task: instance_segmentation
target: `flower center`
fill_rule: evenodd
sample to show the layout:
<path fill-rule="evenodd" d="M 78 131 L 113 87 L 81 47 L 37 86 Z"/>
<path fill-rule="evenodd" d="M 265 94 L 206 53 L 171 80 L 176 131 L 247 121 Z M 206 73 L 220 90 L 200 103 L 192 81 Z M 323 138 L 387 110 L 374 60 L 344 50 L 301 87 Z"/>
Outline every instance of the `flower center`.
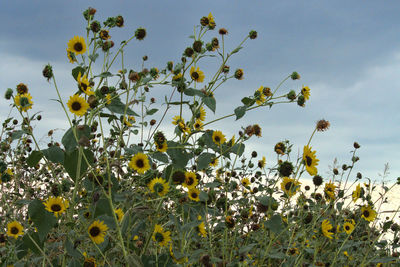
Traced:
<path fill-rule="evenodd" d="M 16 227 L 12 227 L 10 232 L 14 235 L 15 235 L 19 233 L 19 229 Z"/>
<path fill-rule="evenodd" d="M 197 72 L 193 72 L 192 75 L 193 79 L 196 80 L 199 78 L 199 74 Z"/>
<path fill-rule="evenodd" d="M 82 43 L 78 42 L 74 44 L 74 50 L 78 52 L 79 52 L 83 50 L 83 46 Z"/>
<path fill-rule="evenodd" d="M 82 107 L 80 103 L 78 102 L 73 102 L 71 106 L 71 108 L 75 111 L 79 111 L 81 108 Z"/>
<path fill-rule="evenodd" d="M 85 261 L 83 266 L 86 267 L 95 267 L 96 266 L 94 262 L 91 262 Z"/>
<path fill-rule="evenodd" d="M 186 184 L 190 186 L 191 185 L 194 183 L 194 179 L 192 177 L 188 177 L 186 183 Z"/>
<path fill-rule="evenodd" d="M 158 231 L 155 235 L 155 237 L 156 241 L 160 243 L 161 242 L 164 240 L 164 236 L 160 233 Z"/>
<path fill-rule="evenodd" d="M 154 186 L 154 191 L 158 193 L 162 192 L 164 188 L 163 184 L 159 183 L 156 183 Z"/>
<path fill-rule="evenodd" d="M 54 212 L 57 212 L 61 210 L 61 206 L 58 204 L 54 204 L 51 206 L 51 210 Z"/>
<path fill-rule="evenodd" d="M 95 237 L 99 235 L 101 231 L 100 230 L 97 226 L 95 226 L 91 228 L 90 231 L 90 235 L 93 237 Z"/>
<path fill-rule="evenodd" d="M 350 229 L 351 228 L 347 225 L 346 224 L 345 228 L 348 232 Z"/>
<path fill-rule="evenodd" d="M 370 216 L 370 212 L 367 210 L 366 209 L 363 213 L 364 217 L 368 218 Z"/>
<path fill-rule="evenodd" d="M 143 168 L 144 167 L 144 163 L 142 159 L 138 159 L 136 162 L 137 167 L 139 168 Z"/>
<path fill-rule="evenodd" d="M 288 182 L 287 184 L 286 182 L 285 188 L 288 192 L 289 191 L 293 185 L 293 183 L 292 182 Z"/>
<path fill-rule="evenodd" d="M 80 88 L 82 91 L 86 91 L 88 86 L 86 83 L 82 83 L 80 84 Z"/>
<path fill-rule="evenodd" d="M 214 138 L 217 143 L 220 143 L 220 137 L 219 136 L 215 136 L 215 138 Z"/>
<path fill-rule="evenodd" d="M 198 195 L 197 194 L 196 192 L 192 192 L 191 195 L 192 198 L 196 199 Z"/>
<path fill-rule="evenodd" d="M 312 162 L 312 158 L 308 156 L 306 156 L 306 162 L 307 166 L 311 166 Z"/>

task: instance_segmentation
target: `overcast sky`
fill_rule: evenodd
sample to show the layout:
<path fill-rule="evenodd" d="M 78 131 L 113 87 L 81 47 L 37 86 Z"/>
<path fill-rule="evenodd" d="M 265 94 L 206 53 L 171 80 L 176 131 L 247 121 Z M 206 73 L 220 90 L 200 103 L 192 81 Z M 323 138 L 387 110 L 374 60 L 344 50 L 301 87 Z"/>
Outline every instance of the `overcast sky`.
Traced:
<path fill-rule="evenodd" d="M 190 46 L 192 41 L 187 37 L 193 33 L 193 26 L 198 24 L 200 18 L 212 12 L 218 28 L 225 27 L 229 33 L 225 39 L 228 50 L 233 48 L 253 29 L 258 32 L 258 38 L 247 42 L 242 50 L 228 62 L 232 70 L 243 67 L 245 79 L 241 81 L 233 80 L 216 90 L 217 116 L 231 113 L 240 103 L 241 98 L 252 94 L 261 85 L 273 88 L 285 77 L 293 71 L 300 72 L 301 81 L 288 81 L 281 89 L 281 93 L 307 85 L 311 90 L 311 96 L 304 109 L 294 104 L 261 109 L 247 113 L 245 118 L 238 121 L 229 119 L 214 125 L 214 129 L 220 129 L 229 137 L 237 133 L 241 126 L 257 123 L 263 128 L 262 137 L 249 142 L 247 151 L 257 150 L 258 154 L 266 156 L 268 165 L 275 161 L 273 146 L 279 141 L 287 139 L 294 143 L 294 152 L 302 151 L 317 121 L 323 118 L 330 121 L 331 127 L 327 132 L 315 134 L 312 144 L 320 160 L 319 173 L 326 177 L 335 157 L 340 164 L 349 164 L 354 140 L 360 143 L 359 158 L 353 177 L 360 171 L 367 177 L 377 181 L 387 162 L 390 166 L 390 181 L 400 176 L 399 108 L 400 98 L 400 33 L 398 20 L 400 11 L 400 3 L 396 1 L 326 1 L 317 0 L 295 1 L 191 1 L 184 0 L 152 1 L 87 1 L 83 0 L 59 1 L 0 1 L 0 22 L 3 26 L 0 35 L 0 89 L 14 88 L 20 81 L 28 85 L 34 101 L 33 112 L 42 111 L 44 119 L 34 130 L 41 139 L 49 129 L 59 128 L 65 131 L 68 127 L 57 103 L 49 100 L 57 96 L 54 88 L 41 77 L 42 67 L 48 63 L 52 64 L 64 101 L 76 90 L 75 83 L 70 74 L 72 67 L 66 57 L 67 41 L 75 35 L 84 36 L 85 22 L 81 14 L 89 5 L 97 9 L 96 20 L 103 21 L 110 16 L 122 15 L 125 19 L 125 28 L 113 30 L 110 34 L 116 44 L 130 37 L 138 27 L 146 27 L 148 35 L 144 41 L 131 43 L 125 51 L 127 68 L 139 70 L 143 55 L 149 55 L 147 67 L 163 68 L 168 60 L 178 62 L 185 47 Z M 2 98 L 0 102 L 0 119 L 4 120 L 9 110 L 9 103 Z M 215 72 L 215 64 L 205 61 L 201 67 L 208 74 Z M 169 91 L 165 88 L 156 88 L 160 103 Z M 216 31 L 206 35 L 206 40 L 219 35 Z M 207 109 L 207 119 L 214 119 Z"/>

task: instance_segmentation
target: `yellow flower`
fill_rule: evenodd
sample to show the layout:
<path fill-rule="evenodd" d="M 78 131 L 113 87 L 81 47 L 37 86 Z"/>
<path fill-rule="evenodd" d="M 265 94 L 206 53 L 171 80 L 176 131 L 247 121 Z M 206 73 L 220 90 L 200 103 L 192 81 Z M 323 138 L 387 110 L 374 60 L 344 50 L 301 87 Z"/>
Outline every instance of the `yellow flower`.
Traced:
<path fill-rule="evenodd" d="M 312 176 L 316 175 L 318 172 L 317 168 L 316 167 L 318 164 L 319 160 L 317 159 L 315 153 L 317 152 L 310 149 L 312 148 L 308 146 L 304 146 L 303 153 L 303 158 L 306 168 L 307 172 Z"/>
<path fill-rule="evenodd" d="M 14 99 L 14 102 L 17 107 L 20 111 L 26 111 L 32 108 L 33 103 L 32 101 L 32 97 L 29 92 L 24 94 L 17 94 Z"/>
<path fill-rule="evenodd" d="M 198 218 L 199 222 L 200 220 L 201 222 L 196 228 L 198 232 L 198 235 L 204 237 L 208 236 L 207 235 L 207 233 L 205 227 L 204 221 L 201 221 L 202 218 L 199 214 Z"/>
<path fill-rule="evenodd" d="M 136 121 L 135 117 L 133 116 L 124 116 L 123 120 L 124 124 L 128 126 L 128 127 L 132 127 L 133 125 Z"/>
<path fill-rule="evenodd" d="M 261 161 L 260 159 L 258 162 L 258 167 L 262 169 L 263 168 L 264 168 L 266 164 L 266 160 L 265 156 L 263 156 Z"/>
<path fill-rule="evenodd" d="M 166 152 L 168 148 L 167 142 L 165 141 L 161 144 L 156 143 L 156 145 L 157 151 L 162 152 Z"/>
<path fill-rule="evenodd" d="M 301 183 L 293 178 L 285 177 L 283 177 L 283 180 L 280 185 L 281 185 L 282 192 L 283 190 L 287 196 L 290 197 L 297 193 L 297 192 L 300 188 Z"/>
<path fill-rule="evenodd" d="M 334 235 L 332 234 L 334 233 L 329 231 L 333 229 L 333 228 L 329 221 L 330 220 L 325 219 L 325 221 L 324 219 L 321 225 L 322 229 L 322 231 L 323 235 L 330 239 L 333 239 L 332 235 Z"/>
<path fill-rule="evenodd" d="M 218 145 L 220 146 L 222 144 L 226 141 L 226 139 L 224 135 L 223 135 L 221 131 L 214 131 L 212 137 L 213 142 Z"/>
<path fill-rule="evenodd" d="M 82 78 L 80 71 L 77 78 L 78 84 L 79 89 L 87 95 L 90 96 L 90 95 L 94 95 L 94 92 L 92 91 L 91 90 L 90 84 L 87 78 L 87 77 L 86 73 Z"/>
<path fill-rule="evenodd" d="M 353 219 L 352 220 L 348 220 L 343 224 L 343 228 L 344 230 L 347 234 L 351 234 L 353 231 L 355 227 L 355 223 Z"/>
<path fill-rule="evenodd" d="M 251 186 L 250 185 L 251 183 L 249 179 L 248 178 L 244 178 L 241 180 L 241 184 L 245 187 Z"/>
<path fill-rule="evenodd" d="M 72 96 L 71 96 L 67 104 L 69 108 L 70 112 L 78 116 L 82 116 L 85 115 L 89 107 L 89 105 L 84 98 L 76 94 Z"/>
<path fill-rule="evenodd" d="M 88 266 L 95 267 L 97 266 L 95 258 L 92 257 L 88 258 L 86 256 L 84 262 L 83 266 Z"/>
<path fill-rule="evenodd" d="M 23 232 L 23 227 L 20 223 L 16 221 L 13 221 L 7 224 L 7 235 L 16 239 L 21 235 L 25 234 Z"/>
<path fill-rule="evenodd" d="M 196 120 L 199 120 L 203 122 L 205 120 L 206 112 L 204 108 L 205 107 L 200 107 L 200 109 L 199 109 L 197 114 L 196 115 Z"/>
<path fill-rule="evenodd" d="M 360 198 L 361 194 L 361 187 L 359 183 L 356 187 L 356 188 L 352 193 L 352 198 L 353 202 L 355 202 Z"/>
<path fill-rule="evenodd" d="M 96 220 L 89 226 L 88 231 L 89 236 L 93 242 L 94 242 L 97 244 L 104 242 L 104 237 L 108 228 L 106 224 L 103 223 L 105 222 L 98 220 Z"/>
<path fill-rule="evenodd" d="M 184 122 L 184 119 L 182 118 L 178 115 L 174 117 L 173 116 L 173 120 L 172 124 L 177 125 L 181 122 L 185 123 Z"/>
<path fill-rule="evenodd" d="M 203 125 L 202 121 L 198 120 L 196 120 L 193 126 L 195 130 L 199 131 L 203 130 Z"/>
<path fill-rule="evenodd" d="M 301 90 L 301 94 L 303 95 L 306 100 L 308 100 L 310 96 L 310 88 L 308 86 L 304 86 Z"/>
<path fill-rule="evenodd" d="M 183 184 L 182 185 L 187 188 L 189 189 L 193 188 L 198 185 L 198 180 L 196 174 L 193 172 L 185 172 L 185 180 Z"/>
<path fill-rule="evenodd" d="M 182 121 L 180 122 L 179 122 L 178 126 L 181 131 L 184 135 L 192 133 L 191 132 L 191 131 L 189 127 Z"/>
<path fill-rule="evenodd" d="M 156 223 L 155 228 L 152 237 L 154 241 L 158 243 L 161 247 L 167 246 L 167 244 L 171 241 L 170 232 L 171 231 L 164 231 L 163 227 L 161 225 L 157 224 Z"/>
<path fill-rule="evenodd" d="M 67 56 L 69 60 L 70 63 L 74 63 L 78 61 L 77 60 L 74 52 L 70 51 L 67 47 L 66 52 L 67 50 Z"/>
<path fill-rule="evenodd" d="M 130 168 L 136 170 L 139 174 L 143 174 L 144 173 L 151 168 L 150 167 L 150 166 L 148 158 L 145 154 L 141 153 L 136 153 L 131 159 L 131 160 L 128 165 Z"/>
<path fill-rule="evenodd" d="M 207 18 L 208 18 L 208 26 L 212 29 L 214 29 L 216 26 L 216 24 L 213 16 L 211 12 L 210 12 Z"/>
<path fill-rule="evenodd" d="M 173 248 L 171 243 L 170 245 L 170 248 L 169 249 L 170 255 L 175 263 L 182 264 L 187 262 L 188 260 L 188 258 L 187 257 L 183 257 L 178 259 L 176 258 L 173 252 Z"/>
<path fill-rule="evenodd" d="M 256 104 L 258 105 L 262 105 L 265 101 L 266 100 L 265 96 L 263 92 L 264 87 L 262 86 L 260 86 L 258 90 L 257 88 L 256 95 L 257 93 Z"/>
<path fill-rule="evenodd" d="M 69 201 L 61 197 L 54 197 L 50 196 L 44 203 L 43 201 L 44 206 L 45 206 L 47 211 L 54 213 L 54 216 L 57 217 L 61 214 L 64 213 L 69 206 Z"/>
<path fill-rule="evenodd" d="M 173 76 L 172 79 L 173 81 L 177 81 L 181 79 L 183 75 L 184 74 L 180 73 L 178 74 Z"/>
<path fill-rule="evenodd" d="M 68 50 L 76 54 L 77 55 L 82 54 L 86 52 L 86 45 L 85 40 L 84 38 L 79 36 L 74 36 L 68 43 Z"/>
<path fill-rule="evenodd" d="M 361 207 L 361 213 L 362 213 L 361 217 L 370 222 L 374 220 L 376 220 L 375 219 L 377 215 L 376 211 L 372 209 L 373 208 L 369 205 L 367 206 L 365 206 Z"/>
<path fill-rule="evenodd" d="M 121 222 L 124 216 L 124 213 L 122 209 L 120 208 L 114 210 L 117 217 L 118 222 Z"/>
<path fill-rule="evenodd" d="M 111 104 L 111 97 L 112 99 L 111 94 L 107 94 L 105 97 L 106 102 L 107 106 L 109 104 Z"/>
<path fill-rule="evenodd" d="M 335 198 L 335 191 L 336 187 L 330 180 L 330 182 L 325 184 L 324 193 L 325 191 L 325 196 L 331 200 L 335 200 L 336 196 Z"/>
<path fill-rule="evenodd" d="M 208 164 L 212 167 L 217 167 L 219 162 L 218 158 L 213 158 L 211 162 Z"/>
<path fill-rule="evenodd" d="M 190 199 L 197 202 L 200 200 L 199 195 L 200 195 L 200 191 L 196 188 L 192 188 L 190 189 L 189 190 L 188 195 L 189 199 Z"/>
<path fill-rule="evenodd" d="M 159 196 L 161 197 L 165 195 L 169 192 L 169 184 L 162 178 L 159 177 L 152 179 L 148 185 L 149 190 L 153 193 L 155 193 Z"/>
<path fill-rule="evenodd" d="M 203 82 L 204 78 L 205 78 L 204 74 L 199 68 L 198 66 L 196 70 L 194 66 L 192 66 L 190 70 L 190 75 L 192 79 L 193 80 L 197 82 Z"/>

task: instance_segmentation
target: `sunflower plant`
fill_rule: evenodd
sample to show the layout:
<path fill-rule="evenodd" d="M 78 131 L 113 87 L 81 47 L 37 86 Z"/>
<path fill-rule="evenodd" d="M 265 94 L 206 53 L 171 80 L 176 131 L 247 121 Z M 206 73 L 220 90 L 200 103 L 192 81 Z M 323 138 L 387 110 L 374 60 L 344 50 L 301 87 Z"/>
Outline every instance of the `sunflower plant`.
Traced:
<path fill-rule="evenodd" d="M 60 140 L 56 140 L 53 129 L 48 130 L 48 146 L 42 147 L 33 130 L 42 119 L 41 113 L 32 113 L 36 108 L 28 85 L 20 82 L 15 89 L 8 88 L 4 97 L 10 101 L 11 113 L 3 123 L 0 141 L 0 186 L 1 194 L 0 266 L 202 266 L 369 266 L 373 264 L 389 264 L 398 262 L 399 225 L 392 218 L 382 219 L 380 209 L 390 188 L 386 187 L 377 200 L 372 200 L 377 187 L 369 182 L 361 185 L 362 173 L 353 174 L 352 170 L 358 160 L 356 153 L 361 146 L 355 142 L 351 162 L 339 168 L 335 162 L 331 173 L 324 176 L 318 171 L 319 163 L 318 154 L 311 145 L 314 134 L 328 130 L 330 123 L 326 120 L 319 120 L 299 155 L 292 153 L 293 145 L 287 140 L 279 140 L 271 150 L 276 154 L 276 161 L 267 161 L 265 155 L 245 152 L 246 141 L 262 136 L 262 127 L 258 124 L 238 126 L 238 135 L 232 135 L 214 127 L 216 121 L 232 118 L 238 121 L 253 110 L 284 104 L 293 104 L 303 108 L 312 95 L 309 86 L 299 85 L 297 90 L 282 91 L 287 82 L 293 88 L 301 76 L 296 72 L 291 73 L 276 87 L 262 85 L 246 90 L 247 94 L 225 116 L 215 117 L 218 99 L 215 93 L 229 80 L 242 83 L 246 76 L 245 69 L 240 66 L 230 67 L 230 59 L 243 49 L 246 42 L 257 38 L 257 32 L 252 29 L 232 51 L 225 50 L 228 29 L 217 27 L 217 22 L 211 12 L 201 18 L 184 50 L 174 55 L 175 61 L 169 61 L 163 66 L 149 66 L 146 55 L 134 66 L 125 65 L 125 54 L 131 42 L 146 40 L 146 28 L 137 28 L 132 35 L 118 45 L 113 41 L 112 34 L 126 23 L 121 15 L 110 17 L 102 22 L 96 20 L 96 9 L 89 8 L 83 12 L 86 33 L 72 36 L 66 44 L 66 60 L 71 66 L 71 78 L 76 86 L 70 91 L 67 99 L 62 99 L 56 78 L 56 70 L 48 63 L 41 73 L 55 89 L 55 93 L 69 126 Z M 206 58 L 216 61 L 217 67 L 211 71 L 204 63 Z M 151 94 L 160 87 L 169 87 L 168 95 Z M 307 179 L 312 180 L 312 186 L 306 184 Z M 389 234 L 393 239 L 383 239 Z"/>

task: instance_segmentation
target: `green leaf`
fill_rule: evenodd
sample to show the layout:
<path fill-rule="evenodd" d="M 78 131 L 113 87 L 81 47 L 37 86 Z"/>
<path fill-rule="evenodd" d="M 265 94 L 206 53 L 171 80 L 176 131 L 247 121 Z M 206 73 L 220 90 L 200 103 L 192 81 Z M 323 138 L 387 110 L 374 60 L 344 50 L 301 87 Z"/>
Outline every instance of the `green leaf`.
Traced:
<path fill-rule="evenodd" d="M 58 163 L 63 164 L 64 160 L 64 152 L 60 147 L 53 145 L 47 149 L 43 150 L 42 151 L 45 157 L 50 161 L 54 163 Z"/>
<path fill-rule="evenodd" d="M 46 237 L 49 232 L 57 222 L 56 218 L 53 213 L 47 211 L 45 208 L 44 204 L 40 200 L 34 199 L 30 204 L 28 208 L 28 214 L 30 218 L 34 223 L 34 224 L 38 231 L 39 238 L 42 242 Z"/>
<path fill-rule="evenodd" d="M 148 115 L 152 115 L 158 111 L 158 109 L 149 109 L 151 110 L 147 110 L 146 114 Z"/>
<path fill-rule="evenodd" d="M 73 76 L 76 81 L 80 72 L 82 77 L 83 76 L 85 72 L 85 69 L 83 67 L 79 66 L 77 68 L 76 66 L 73 70 L 72 68 L 72 76 Z"/>
<path fill-rule="evenodd" d="M 95 207 L 94 218 L 96 218 L 102 215 L 107 215 L 111 217 L 112 217 L 114 212 L 110 205 L 109 201 L 105 198 L 100 198 L 96 203 Z"/>
<path fill-rule="evenodd" d="M 72 257 L 78 259 L 78 260 L 83 258 L 83 255 L 75 248 L 74 247 L 73 243 L 70 241 L 68 237 L 67 236 L 65 243 L 65 245 L 67 253 L 68 254 Z"/>
<path fill-rule="evenodd" d="M 169 161 L 168 156 L 164 153 L 158 152 L 158 151 L 154 153 L 151 155 L 151 159 L 152 158 L 156 160 L 160 161 L 164 163 L 168 163 Z"/>
<path fill-rule="evenodd" d="M 70 152 L 65 152 L 64 157 L 65 159 L 63 164 L 66 170 L 70 176 L 73 180 L 76 180 L 77 176 L 78 163 L 79 155 L 79 149 L 75 149 L 74 151 Z M 82 154 L 81 156 L 80 165 L 80 172 L 79 177 L 87 170 L 88 166 Z M 87 150 L 83 150 L 83 152 L 86 156 L 90 165 L 92 165 L 94 161 L 94 155 L 92 151 L 85 149 Z"/>
<path fill-rule="evenodd" d="M 215 182 L 207 183 L 206 182 L 205 187 L 211 188 L 220 187 L 218 186 L 223 185 L 218 181 L 213 181 Z"/>
<path fill-rule="evenodd" d="M 29 167 L 33 167 L 37 165 L 42 158 L 43 157 L 43 153 L 40 151 L 32 151 L 32 152 L 28 157 L 26 161 Z"/>
<path fill-rule="evenodd" d="M 77 146 L 78 145 L 77 141 L 78 140 L 83 136 L 87 136 L 85 137 L 90 138 L 90 129 L 88 125 L 83 125 L 85 126 L 77 128 L 76 126 L 75 126 L 67 130 L 67 131 L 62 138 L 62 143 L 64 147 L 67 152 L 73 151 Z M 77 139 L 75 138 L 74 134 L 73 129 L 77 129 L 76 130 Z"/>
<path fill-rule="evenodd" d="M 22 130 L 15 130 L 17 131 L 13 131 L 11 135 L 12 142 L 13 141 L 17 139 L 20 139 L 26 132 Z"/>
<path fill-rule="evenodd" d="M 104 72 L 98 75 L 93 77 L 99 77 L 104 78 L 111 77 L 114 75 L 112 73 L 108 72 Z"/>
<path fill-rule="evenodd" d="M 213 158 L 215 158 L 215 154 L 206 152 L 201 154 L 200 154 L 197 159 L 197 169 L 200 170 L 206 169 L 209 165 Z"/>
<path fill-rule="evenodd" d="M 196 96 L 204 97 L 205 95 L 201 90 L 190 88 L 188 88 L 184 90 L 184 94 L 188 96 L 193 96 L 198 95 Z"/>
<path fill-rule="evenodd" d="M 214 97 L 213 97 L 207 96 L 209 97 L 203 97 L 203 101 L 206 106 L 212 111 L 215 113 L 216 107 L 216 101 Z"/>
<path fill-rule="evenodd" d="M 200 201 L 204 202 L 208 201 L 209 197 L 207 193 L 203 191 L 200 191 L 200 193 L 199 197 Z"/>
<path fill-rule="evenodd" d="M 154 78 L 152 77 L 148 77 L 141 80 L 142 85 L 143 84 L 146 84 L 152 80 Z"/>
<path fill-rule="evenodd" d="M 190 158 L 191 158 L 191 154 L 190 154 L 186 151 L 184 146 L 176 142 L 170 141 L 167 142 L 168 148 L 167 153 L 170 157 L 174 165 L 178 168 L 185 168 Z"/>
<path fill-rule="evenodd" d="M 284 227 L 281 216 L 279 215 L 273 215 L 269 220 L 264 223 L 265 227 L 269 228 L 271 232 L 278 234 L 279 233 L 284 229 Z"/>
<path fill-rule="evenodd" d="M 97 53 L 89 55 L 89 59 L 92 60 L 93 64 L 95 62 L 99 55 L 100 54 Z"/>
<path fill-rule="evenodd" d="M 122 103 L 119 97 L 116 98 L 112 99 L 111 103 L 105 107 L 108 109 L 112 112 L 119 114 L 123 114 L 135 116 L 140 116 L 128 107 L 126 108 L 126 104 Z M 125 107 L 126 109 L 126 113 L 125 112 Z"/>
<path fill-rule="evenodd" d="M 245 106 L 239 106 L 241 107 L 237 107 L 234 111 L 234 112 L 236 116 L 236 120 L 240 119 L 241 118 L 245 115 L 247 107 Z"/>
<path fill-rule="evenodd" d="M 232 147 L 230 151 L 235 154 L 239 156 L 241 156 L 243 153 L 245 149 L 245 145 L 242 143 L 238 143 L 236 144 Z"/>
<path fill-rule="evenodd" d="M 41 254 L 40 250 L 38 249 L 43 249 L 43 246 L 44 242 L 42 241 L 40 241 L 38 233 L 30 231 L 30 232 L 24 234 L 23 239 L 22 239 L 27 248 L 29 248 L 33 252 L 37 254 Z M 34 244 L 36 243 L 37 245 Z M 39 245 L 39 248 L 38 247 Z"/>
<path fill-rule="evenodd" d="M 255 102 L 255 100 L 251 98 L 247 97 L 243 97 L 245 98 L 242 98 L 241 102 L 246 106 L 248 107 L 252 106 Z"/>
<path fill-rule="evenodd" d="M 230 53 L 231 55 L 238 52 L 239 50 L 243 48 L 244 47 L 238 47 L 236 48 Z"/>
<path fill-rule="evenodd" d="M 254 243 L 250 244 L 244 247 L 241 247 L 239 250 L 239 254 L 247 254 L 251 249 L 257 245 L 257 243 Z"/>

